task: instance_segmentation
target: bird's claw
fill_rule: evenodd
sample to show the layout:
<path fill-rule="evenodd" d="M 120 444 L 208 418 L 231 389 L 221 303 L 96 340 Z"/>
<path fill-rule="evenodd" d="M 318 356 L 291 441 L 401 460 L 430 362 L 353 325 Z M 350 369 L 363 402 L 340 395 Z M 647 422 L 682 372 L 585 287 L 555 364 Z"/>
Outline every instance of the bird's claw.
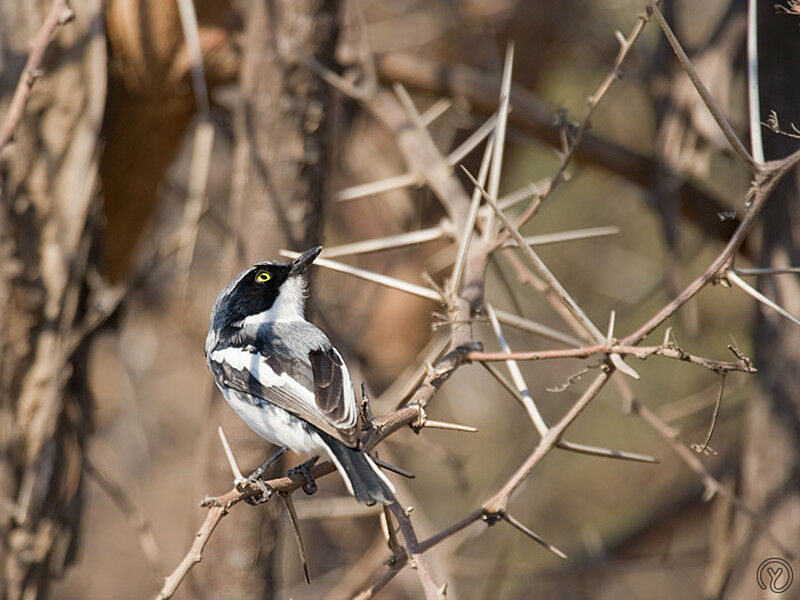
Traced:
<path fill-rule="evenodd" d="M 252 476 L 245 478 L 237 479 L 234 483 L 235 488 L 244 495 L 243 500 L 247 503 L 253 506 L 267 502 L 271 497 L 273 492 L 272 488 L 265 483 L 258 475 Z"/>
<path fill-rule="evenodd" d="M 316 456 L 309 460 L 288 471 L 287 475 L 292 479 L 296 475 L 300 475 L 304 481 L 302 488 L 305 493 L 309 495 L 316 493 L 318 486 L 311 472 L 311 469 L 320 457 Z"/>

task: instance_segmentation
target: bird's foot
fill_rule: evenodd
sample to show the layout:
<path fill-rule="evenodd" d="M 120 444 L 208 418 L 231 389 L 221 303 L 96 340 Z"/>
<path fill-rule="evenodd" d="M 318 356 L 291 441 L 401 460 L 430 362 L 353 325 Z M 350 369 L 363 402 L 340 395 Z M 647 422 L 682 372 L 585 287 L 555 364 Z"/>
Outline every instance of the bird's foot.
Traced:
<path fill-rule="evenodd" d="M 273 489 L 269 486 L 259 477 L 253 477 L 252 475 L 246 478 L 237 480 L 235 486 L 237 490 L 244 494 L 243 500 L 248 504 L 253 506 L 267 502 L 271 497 L 273 493 Z"/>
<path fill-rule="evenodd" d="M 247 494 L 243 500 L 250 505 L 256 505 L 267 502 L 271 497 L 273 490 L 261 478 L 264 473 L 288 451 L 286 446 L 280 448 L 274 453 L 246 478 L 240 479 L 234 482 L 236 489 Z"/>
<path fill-rule="evenodd" d="M 316 493 L 318 487 L 311 473 L 311 469 L 318 460 L 320 456 L 316 456 L 288 471 L 287 476 L 294 479 L 294 475 L 301 475 L 305 483 L 301 486 L 304 492 L 309 495 Z"/>
<path fill-rule="evenodd" d="M 259 478 L 289 450 L 287 446 L 283 446 L 271 455 L 254 471 L 250 474 L 249 478 Z"/>

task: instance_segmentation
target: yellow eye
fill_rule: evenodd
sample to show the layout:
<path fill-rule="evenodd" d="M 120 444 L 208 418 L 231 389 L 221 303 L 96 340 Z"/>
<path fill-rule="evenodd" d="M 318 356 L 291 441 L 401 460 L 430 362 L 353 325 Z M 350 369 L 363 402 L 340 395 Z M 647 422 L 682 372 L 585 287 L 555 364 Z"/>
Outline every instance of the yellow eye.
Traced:
<path fill-rule="evenodd" d="M 270 280 L 272 276 L 267 272 L 265 271 L 261 271 L 257 273 L 255 280 L 258 283 L 265 283 Z"/>

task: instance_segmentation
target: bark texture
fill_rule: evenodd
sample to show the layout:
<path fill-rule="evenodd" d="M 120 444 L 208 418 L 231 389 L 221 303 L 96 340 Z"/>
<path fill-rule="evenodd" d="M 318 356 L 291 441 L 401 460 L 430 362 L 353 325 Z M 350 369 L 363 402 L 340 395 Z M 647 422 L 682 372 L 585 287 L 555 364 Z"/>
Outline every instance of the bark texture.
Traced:
<path fill-rule="evenodd" d="M 106 95 L 106 53 L 100 0 L 77 0 L 72 3 L 77 19 L 61 28 L 46 52 L 42 76 L 35 82 L 28 105 L 13 142 L 0 154 L 0 311 L 4 322 L 0 332 L 0 598 L 31 599 L 46 596 L 51 578 L 59 576 L 73 557 L 81 514 L 83 450 L 90 423 L 84 361 L 88 327 L 97 297 L 89 283 L 95 260 L 93 249 L 99 229 L 98 206 L 96 199 L 98 143 Z M 33 38 L 51 3 L 8 1 L 0 1 L 0 104 L 3 115 L 21 73 Z"/>

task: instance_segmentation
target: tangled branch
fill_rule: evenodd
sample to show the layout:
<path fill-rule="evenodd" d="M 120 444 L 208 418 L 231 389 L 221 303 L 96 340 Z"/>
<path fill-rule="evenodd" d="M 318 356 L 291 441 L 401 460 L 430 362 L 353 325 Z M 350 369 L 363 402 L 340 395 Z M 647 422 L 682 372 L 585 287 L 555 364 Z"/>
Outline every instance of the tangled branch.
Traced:
<path fill-rule="evenodd" d="M 749 155 L 697 74 L 653 0 L 626 38 L 619 34 L 620 49 L 611 70 L 588 100 L 586 112 L 573 137 L 565 142 L 560 163 L 547 183 L 536 191 L 516 221 L 508 217 L 496 191 L 501 171 L 514 51 L 507 52 L 496 116 L 490 129 L 481 165 L 470 195 L 455 174 L 449 160 L 437 149 L 423 120 L 404 89 L 397 87 L 394 93 L 379 87 L 369 55 L 363 58 L 366 81 L 359 87 L 312 62 L 308 64 L 327 81 L 358 101 L 392 134 L 408 169 L 408 176 L 391 181 L 391 187 L 422 182 L 433 192 L 447 214 L 446 230 L 455 232 L 456 260 L 450 280 L 442 287 L 431 281 L 427 288 L 325 259 L 318 260 L 319 266 L 336 270 L 442 304 L 451 333 L 446 351 L 427 368 L 394 412 L 371 422 L 363 441 L 367 452 L 407 425 L 418 430 L 426 426 L 425 410 L 445 382 L 465 363 L 505 362 L 512 378 L 503 384 L 525 408 L 539 437 L 536 446 L 510 477 L 476 509 L 427 539 L 419 540 L 406 511 L 398 504 L 389 507 L 406 545 L 399 549 L 397 539 L 389 539 L 388 568 L 357 597 L 369 598 L 408 565 L 415 566 L 426 598 L 439 598 L 444 593 L 425 561 L 425 552 L 479 520 L 490 526 L 503 521 L 561 557 L 565 555 L 510 514 L 510 503 L 515 492 L 546 455 L 555 448 L 607 457 L 651 461 L 640 455 L 564 441 L 565 432 L 619 370 L 632 378 L 639 375 L 623 360 L 626 356 L 643 360 L 655 356 L 691 363 L 722 375 L 734 372 L 753 374 L 756 370 L 747 357 L 735 352 L 735 361 L 722 361 L 691 354 L 668 340 L 657 346 L 638 345 L 707 285 L 723 282 L 735 274 L 734 260 L 777 183 L 800 162 L 800 151 L 778 161 L 761 164 Z M 621 65 L 652 16 L 659 24 L 702 99 L 725 134 L 731 147 L 754 174 L 748 206 L 725 247 L 697 278 L 633 332 L 616 340 L 613 315 L 606 332 L 601 332 L 520 234 L 520 229 L 560 185 L 597 108 L 619 76 Z M 542 292 L 568 326 L 590 344 L 569 348 L 533 351 L 511 351 L 490 303 L 484 296 L 485 271 L 493 253 L 515 257 L 517 276 Z M 601 356 L 600 371 L 562 417 L 553 424 L 545 423 L 518 367 L 517 361 L 587 358 Z M 170 598 L 193 566 L 201 560 L 203 549 L 219 523 L 237 503 L 257 491 L 235 488 L 223 495 L 203 502 L 210 509 L 187 555 L 166 581 L 158 599 Z M 724 493 L 760 526 L 765 526 L 760 516 L 709 474 L 695 452 L 678 440 L 665 422 L 631 395 L 628 400 L 633 412 L 658 433 L 704 483 L 709 494 Z M 502 352 L 484 352 L 473 335 L 472 323 L 478 310 L 488 314 Z M 283 476 L 265 482 L 270 492 L 287 496 L 299 488 L 303 482 Z M 383 249 L 432 239 L 427 233 L 412 238 L 370 241 L 371 247 Z M 313 478 L 322 477 L 336 470 L 329 461 L 313 466 Z M 519 256 L 505 244 L 514 239 Z M 387 184 L 378 181 L 372 189 L 388 189 Z"/>

